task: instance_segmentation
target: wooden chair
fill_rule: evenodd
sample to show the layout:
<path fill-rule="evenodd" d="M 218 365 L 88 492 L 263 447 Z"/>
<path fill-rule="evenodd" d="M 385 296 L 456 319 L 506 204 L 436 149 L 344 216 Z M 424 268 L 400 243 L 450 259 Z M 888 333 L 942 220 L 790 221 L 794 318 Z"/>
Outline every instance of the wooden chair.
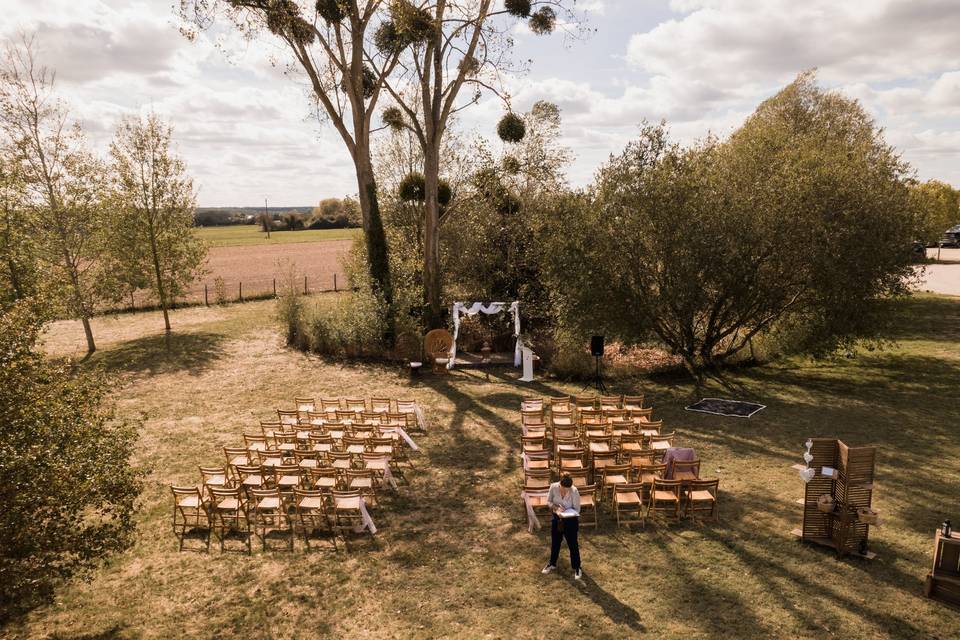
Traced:
<path fill-rule="evenodd" d="M 328 531 L 336 551 L 337 547 L 336 537 L 328 513 L 327 494 L 319 490 L 295 489 L 293 495 L 294 513 L 296 526 L 302 533 L 305 545 L 310 548 L 310 534 L 322 530 Z"/>
<path fill-rule="evenodd" d="M 618 410 L 622 408 L 623 399 L 623 395 L 607 396 L 601 395 L 599 399 L 599 406 L 601 410 Z"/>
<path fill-rule="evenodd" d="M 538 424 L 523 424 L 521 427 L 523 436 L 527 437 L 536 436 L 546 437 L 547 427 L 543 422 Z"/>
<path fill-rule="evenodd" d="M 254 534 L 260 537 L 263 550 L 267 550 L 267 537 L 272 533 L 289 533 L 289 550 L 294 551 L 293 530 L 286 509 L 285 500 L 277 488 L 270 489 L 250 489 L 250 507 L 249 511 L 252 529 Z"/>
<path fill-rule="evenodd" d="M 367 407 L 366 400 L 362 398 L 344 398 L 344 405 L 347 410 L 360 414 L 367 411 Z"/>
<path fill-rule="evenodd" d="M 297 448 L 298 442 L 297 431 L 283 431 L 274 433 L 274 440 L 276 448 L 281 451 L 286 455 L 292 455 Z"/>
<path fill-rule="evenodd" d="M 582 449 L 582 445 L 580 439 L 577 437 L 554 437 L 554 446 L 555 454 L 559 454 L 560 451 L 568 451 Z"/>
<path fill-rule="evenodd" d="M 613 501 L 618 528 L 622 525 L 629 525 L 639 520 L 641 524 L 645 527 L 645 520 L 643 510 L 643 485 L 636 483 L 619 483 L 614 486 Z M 636 518 L 634 520 L 629 518 L 630 514 L 635 514 Z"/>
<path fill-rule="evenodd" d="M 295 400 L 295 404 L 297 411 L 301 418 L 306 417 L 307 413 L 315 411 L 316 405 L 314 398 L 296 397 Z"/>
<path fill-rule="evenodd" d="M 581 516 L 580 520 L 582 526 L 589 526 L 598 527 L 598 511 L 596 495 L 597 485 L 577 485 L 574 479 L 574 486 L 577 486 L 580 497 Z M 588 522 L 585 517 L 586 513 L 592 513 L 593 518 L 593 522 Z M 582 478 L 586 479 L 585 471 Z"/>
<path fill-rule="evenodd" d="M 541 435 L 542 436 L 525 436 L 521 437 L 522 451 L 528 453 L 546 450 L 545 445 L 545 437 Z"/>
<path fill-rule="evenodd" d="M 595 395 L 591 395 L 587 396 L 574 396 L 574 404 L 578 412 L 585 410 L 594 410 L 596 406 L 598 397 Z"/>
<path fill-rule="evenodd" d="M 644 466 L 649 466 L 656 465 L 658 461 L 658 456 L 662 455 L 653 449 L 640 449 L 638 450 L 630 450 L 623 453 L 625 463 L 629 462 L 636 472 L 639 473 L 640 468 Z"/>
<path fill-rule="evenodd" d="M 388 474 L 393 477 L 401 474 L 401 470 L 390 467 L 390 456 L 386 454 L 365 452 L 361 455 L 362 469 L 373 473 L 377 487 L 387 480 Z"/>
<path fill-rule="evenodd" d="M 248 554 L 252 554 L 252 543 L 246 501 L 239 488 L 220 488 L 210 487 L 210 508 L 212 513 L 211 526 L 212 532 L 218 536 L 221 552 L 225 551 L 225 539 L 232 532 L 236 532 L 244 538 Z"/>
<path fill-rule="evenodd" d="M 223 449 L 227 465 L 226 467 L 230 478 L 237 481 L 237 476 L 235 467 L 238 465 L 248 465 L 250 462 L 250 456 L 247 448 L 237 447 L 224 447 Z"/>
<path fill-rule="evenodd" d="M 359 491 L 365 499 L 368 506 L 373 507 L 378 505 L 376 494 L 376 489 L 379 482 L 373 469 L 350 469 L 346 471 L 345 480 L 345 489 Z"/>
<path fill-rule="evenodd" d="M 579 489 L 582 487 L 590 486 L 588 479 L 589 470 L 585 469 L 581 470 L 569 470 L 564 473 L 570 476 L 574 485 Z"/>
<path fill-rule="evenodd" d="M 282 410 L 278 409 L 277 412 L 278 419 L 281 425 L 288 426 L 294 426 L 298 425 L 300 416 L 297 410 Z"/>
<path fill-rule="evenodd" d="M 644 448 L 643 443 L 644 439 L 642 435 L 638 434 L 622 434 L 620 437 L 620 450 L 626 457 L 634 452 L 643 450 Z"/>
<path fill-rule="evenodd" d="M 198 468 L 202 477 L 202 486 L 209 496 L 209 490 L 212 488 L 224 488 L 230 486 L 227 470 L 223 467 L 208 467 L 202 466 Z"/>
<path fill-rule="evenodd" d="M 348 436 L 344 436 L 342 439 L 343 450 L 349 453 L 359 455 L 363 453 L 366 449 L 366 438 L 359 438 Z"/>
<path fill-rule="evenodd" d="M 553 430 L 553 439 L 555 442 L 562 439 L 571 440 L 579 440 L 579 434 L 578 430 L 575 426 L 563 427 L 556 426 Z"/>
<path fill-rule="evenodd" d="M 552 409 L 550 416 L 550 422 L 555 427 L 570 427 L 575 425 L 575 419 L 572 410 L 562 410 Z"/>
<path fill-rule="evenodd" d="M 316 468 L 307 469 L 307 485 L 310 490 L 317 490 L 328 494 L 332 491 L 341 487 L 340 480 L 341 474 L 339 470 L 333 467 L 320 467 Z"/>
<path fill-rule="evenodd" d="M 675 433 L 671 432 L 672 433 L 650 436 L 650 441 L 649 448 L 656 450 L 664 450 L 671 448 L 673 445 Z"/>
<path fill-rule="evenodd" d="M 305 470 L 309 468 L 315 468 L 320 466 L 319 452 L 311 450 L 299 450 L 294 452 L 294 457 L 295 463 L 301 470 Z"/>
<path fill-rule="evenodd" d="M 624 436 L 634 435 L 634 425 L 632 422 L 624 420 L 614 420 L 609 423 L 609 428 L 610 434 L 619 440 Z"/>
<path fill-rule="evenodd" d="M 649 506 L 647 516 L 653 518 L 660 510 L 664 511 L 667 516 L 679 522 L 681 503 L 681 482 L 678 480 L 665 480 L 661 478 L 654 478 L 652 489 L 650 493 Z"/>
<path fill-rule="evenodd" d="M 370 403 L 370 410 L 373 412 L 383 414 L 388 414 L 391 412 L 392 400 L 388 398 L 371 398 Z"/>
<path fill-rule="evenodd" d="M 599 452 L 591 455 L 591 468 L 593 472 L 593 476 L 594 482 L 602 482 L 604 470 L 607 466 L 617 465 L 619 461 L 618 452 Z"/>
<path fill-rule="evenodd" d="M 626 411 L 642 411 L 643 409 L 644 396 L 642 394 L 633 396 L 624 395 L 622 406 Z"/>
<path fill-rule="evenodd" d="M 545 409 L 545 404 L 543 398 L 539 397 L 525 397 L 521 399 L 521 411 L 539 411 L 542 415 Z"/>
<path fill-rule="evenodd" d="M 694 480 L 699 479 L 700 467 L 700 460 L 696 459 L 691 461 L 672 461 L 672 479 L 679 480 L 684 483 Z"/>
<path fill-rule="evenodd" d="M 598 453 L 606 453 L 615 452 L 612 436 L 606 435 L 600 436 L 587 436 L 587 448 L 591 455 Z"/>
<path fill-rule="evenodd" d="M 687 484 L 686 501 L 686 515 L 692 517 L 697 513 L 705 512 L 718 523 L 719 521 L 718 501 L 719 499 L 719 479 L 702 480 L 698 479 L 692 480 Z"/>
<path fill-rule="evenodd" d="M 329 418 L 329 414 L 321 411 L 311 411 L 306 413 L 306 423 L 314 427 L 322 426 Z"/>
<path fill-rule="evenodd" d="M 273 467 L 272 470 L 274 482 L 272 486 L 283 494 L 292 494 L 293 489 L 297 488 L 301 488 L 302 481 L 300 468 L 296 465 L 281 464 Z"/>
<path fill-rule="evenodd" d="M 424 339 L 424 351 L 428 360 L 431 364 L 434 372 L 437 373 L 447 371 L 446 366 L 449 362 L 450 356 L 450 351 L 453 344 L 453 337 L 446 329 L 434 329 L 427 333 Z"/>
<path fill-rule="evenodd" d="M 338 409 L 335 413 L 337 420 L 343 422 L 351 423 L 359 421 L 358 418 L 358 414 L 356 411 L 347 409 Z"/>
<path fill-rule="evenodd" d="M 628 410 L 628 415 L 631 420 L 636 423 L 641 424 L 649 421 L 652 416 L 653 408 L 647 408 L 643 409 L 632 409 Z"/>
<path fill-rule="evenodd" d="M 666 465 L 662 464 L 641 464 L 636 471 L 636 482 L 649 486 L 652 486 L 654 480 L 663 478 L 666 470 Z"/>
<path fill-rule="evenodd" d="M 524 485 L 528 487 L 537 488 L 548 488 L 552 482 L 552 471 L 549 469 L 528 469 L 524 471 Z"/>
<path fill-rule="evenodd" d="M 326 398 L 321 398 L 320 403 L 322 412 L 328 414 L 334 414 L 337 410 L 341 409 L 341 403 L 340 399 Z"/>
<path fill-rule="evenodd" d="M 548 451 L 541 451 L 537 452 L 524 453 L 526 458 L 525 469 L 550 469 L 550 457 Z"/>
<path fill-rule="evenodd" d="M 244 433 L 242 436 L 244 441 L 244 447 L 249 451 L 265 450 L 268 446 L 267 437 L 261 433 L 255 434 Z"/>
<path fill-rule="evenodd" d="M 362 513 L 360 509 L 361 492 L 357 490 L 331 491 L 331 499 L 333 522 L 333 529 L 347 539 L 347 533 L 353 533 L 355 529 L 359 530 L 363 525 Z M 370 532 L 371 538 L 374 533 Z"/>
<path fill-rule="evenodd" d="M 650 437 L 651 436 L 660 435 L 662 428 L 662 420 L 657 421 L 634 422 L 634 432 L 641 435 Z"/>
<path fill-rule="evenodd" d="M 583 449 L 574 449 L 572 450 L 562 450 L 558 451 L 558 469 L 561 474 L 571 470 L 582 470 L 587 469 L 584 462 L 585 452 Z"/>
<path fill-rule="evenodd" d="M 192 530 L 203 530 L 205 534 L 206 548 L 209 552 L 211 531 L 209 507 L 209 499 L 204 497 L 198 487 L 185 487 L 171 486 L 174 501 L 173 510 L 173 531 L 179 542 L 178 551 L 182 551 L 187 533 Z"/>
<path fill-rule="evenodd" d="M 237 465 L 235 468 L 237 473 L 238 485 L 244 492 L 248 494 L 250 490 L 265 488 L 268 484 L 265 479 L 265 475 L 260 465 Z"/>
<path fill-rule="evenodd" d="M 610 493 L 611 498 L 613 497 L 614 489 L 618 484 L 628 484 L 630 480 L 630 474 L 631 468 L 629 464 L 610 464 L 601 468 L 600 473 L 601 480 L 600 484 L 601 490 L 601 494 Z"/>
<path fill-rule="evenodd" d="M 345 451 L 331 451 L 328 455 L 332 467 L 341 471 L 344 472 L 348 469 L 353 468 L 354 455 Z"/>
<path fill-rule="evenodd" d="M 553 515 L 548 503 L 548 496 L 549 488 L 535 487 L 525 486 L 523 490 L 527 500 L 530 504 L 533 510 L 535 516 L 541 525 L 548 524 Z M 527 518 L 526 504 L 524 504 L 524 517 Z"/>
<path fill-rule="evenodd" d="M 550 397 L 546 400 L 552 413 L 557 411 L 570 412 L 573 408 L 571 396 L 565 395 L 566 396 Z"/>
<path fill-rule="evenodd" d="M 545 416 L 543 410 L 526 410 L 521 412 L 521 424 L 545 424 Z"/>
<path fill-rule="evenodd" d="M 327 433 L 323 433 L 311 432 L 309 436 L 309 448 L 313 451 L 319 453 L 328 453 L 333 449 L 334 443 L 333 438 Z"/>

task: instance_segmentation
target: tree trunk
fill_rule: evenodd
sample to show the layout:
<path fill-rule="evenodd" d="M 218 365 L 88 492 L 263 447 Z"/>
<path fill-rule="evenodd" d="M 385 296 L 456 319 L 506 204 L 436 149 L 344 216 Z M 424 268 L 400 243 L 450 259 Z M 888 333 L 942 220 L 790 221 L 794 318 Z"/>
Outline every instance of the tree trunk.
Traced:
<path fill-rule="evenodd" d="M 157 287 L 157 292 L 163 315 L 165 327 L 165 332 L 168 336 L 167 346 L 169 347 L 169 335 L 171 331 L 171 327 L 169 319 L 167 299 L 165 290 L 163 283 L 155 231 L 151 222 L 148 227 L 148 231 L 150 238 L 153 263 Z"/>
<path fill-rule="evenodd" d="M 81 320 L 84 331 L 87 344 L 87 358 L 96 351 L 96 347 L 89 319 L 85 313 L 81 318 Z"/>
<path fill-rule="evenodd" d="M 439 208 L 438 197 L 439 175 L 439 149 L 437 145 L 432 145 L 425 152 L 424 165 L 425 187 L 424 274 L 424 295 L 427 314 L 425 320 L 426 328 L 431 329 L 441 327 L 441 282 L 439 246 Z"/>
<path fill-rule="evenodd" d="M 387 243 L 379 207 L 376 185 L 367 147 L 358 144 L 356 151 L 357 162 L 356 166 L 359 197 L 370 273 L 372 285 L 382 296 L 386 305 L 387 322 L 383 338 L 388 346 L 392 345 L 395 331 L 395 322 L 393 304 L 393 295 L 389 263 Z"/>

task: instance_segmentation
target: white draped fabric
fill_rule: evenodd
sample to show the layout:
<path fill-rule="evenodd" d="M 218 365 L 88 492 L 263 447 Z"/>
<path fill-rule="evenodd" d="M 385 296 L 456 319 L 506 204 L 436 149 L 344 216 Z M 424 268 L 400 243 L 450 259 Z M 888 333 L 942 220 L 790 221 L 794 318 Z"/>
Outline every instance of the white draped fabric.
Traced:
<path fill-rule="evenodd" d="M 471 317 L 481 313 L 488 315 L 497 314 L 507 311 L 511 311 L 514 322 L 514 337 L 516 337 L 514 359 L 514 366 L 518 367 L 521 363 L 521 351 L 522 343 L 520 336 L 519 302 L 515 301 L 509 304 L 502 302 L 493 302 L 487 305 L 480 302 L 475 302 L 469 305 L 461 302 L 455 302 L 453 306 L 453 318 L 454 328 L 449 360 L 447 364 L 448 370 L 453 368 L 456 356 L 461 313 Z"/>

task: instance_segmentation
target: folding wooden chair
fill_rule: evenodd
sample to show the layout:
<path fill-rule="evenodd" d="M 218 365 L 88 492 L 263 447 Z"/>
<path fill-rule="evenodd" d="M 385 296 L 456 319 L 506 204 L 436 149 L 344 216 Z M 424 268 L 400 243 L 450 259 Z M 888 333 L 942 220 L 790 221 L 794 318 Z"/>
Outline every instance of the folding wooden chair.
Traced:
<path fill-rule="evenodd" d="M 586 468 L 582 470 L 569 470 L 564 472 L 571 477 L 574 486 L 575 486 L 579 489 L 582 487 L 590 486 L 588 479 L 589 472 Z"/>
<path fill-rule="evenodd" d="M 615 452 L 612 436 L 606 435 L 600 436 L 587 436 L 587 448 L 591 455 L 598 453 L 606 453 Z"/>
<path fill-rule="evenodd" d="M 614 452 L 600 452 L 592 454 L 590 467 L 593 472 L 593 479 L 595 483 L 602 483 L 603 472 L 605 467 L 618 464 L 619 460 L 618 453 Z M 602 495 L 599 497 L 602 499 Z"/>
<path fill-rule="evenodd" d="M 558 451 L 558 469 L 561 475 L 566 472 L 573 470 L 583 470 L 587 468 L 584 462 L 585 452 L 583 449 L 575 449 L 571 450 L 562 450 Z"/>
<path fill-rule="evenodd" d="M 628 456 L 637 451 L 640 451 L 644 449 L 643 443 L 644 439 L 641 434 L 624 434 L 620 435 L 620 449 L 624 456 Z"/>
<path fill-rule="evenodd" d="M 299 414 L 297 410 L 282 410 L 278 409 L 277 412 L 278 419 L 281 425 L 291 427 L 296 427 L 299 423 Z"/>
<path fill-rule="evenodd" d="M 587 396 L 574 396 L 574 404 L 578 412 L 585 410 L 592 410 L 596 408 L 598 396 L 594 395 Z"/>
<path fill-rule="evenodd" d="M 367 410 L 367 405 L 365 399 L 359 398 L 345 398 L 344 401 L 345 408 L 356 413 L 361 413 Z"/>
<path fill-rule="evenodd" d="M 623 399 L 623 395 L 601 395 L 599 399 L 599 405 L 601 410 L 616 410 L 622 408 Z"/>
<path fill-rule="evenodd" d="M 289 534 L 289 548 L 292 552 L 294 548 L 293 531 L 286 509 L 285 499 L 277 488 L 270 489 L 251 489 L 249 514 L 254 534 L 260 537 L 263 550 L 267 550 L 267 538 L 272 533 Z"/>
<path fill-rule="evenodd" d="M 686 502 L 686 515 L 692 517 L 697 513 L 705 512 L 718 523 L 719 515 L 718 507 L 719 495 L 719 479 L 699 480 L 690 480 L 687 485 Z"/>
<path fill-rule="evenodd" d="M 556 411 L 570 412 L 573 407 L 571 396 L 567 395 L 566 396 L 550 397 L 546 400 L 552 413 Z"/>
<path fill-rule="evenodd" d="M 364 452 L 361 456 L 361 463 L 364 470 L 373 471 L 378 486 L 387 480 L 388 473 L 392 477 L 402 477 L 402 471 L 390 465 L 391 460 L 389 454 L 369 452 Z"/>
<path fill-rule="evenodd" d="M 524 397 L 521 401 L 521 411 L 538 411 L 542 415 L 545 409 L 545 404 L 543 398 L 539 397 Z"/>
<path fill-rule="evenodd" d="M 528 469 L 524 471 L 524 486 L 539 488 L 548 488 L 552 482 L 552 471 L 549 469 Z"/>
<path fill-rule="evenodd" d="M 629 419 L 638 424 L 642 424 L 650 421 L 654 409 L 652 408 L 633 409 L 629 409 L 628 412 Z"/>
<path fill-rule="evenodd" d="M 634 424 L 627 420 L 613 420 L 608 425 L 611 435 L 615 437 L 618 441 L 625 436 L 629 436 L 634 435 Z"/>
<path fill-rule="evenodd" d="M 306 422 L 313 427 L 320 427 L 330 418 L 328 413 L 317 411 L 311 411 L 306 413 Z"/>
<path fill-rule="evenodd" d="M 285 464 L 274 466 L 272 470 L 274 481 L 273 488 L 275 488 L 285 495 L 292 494 L 293 489 L 297 488 L 301 488 L 302 477 L 301 476 L 301 469 L 296 465 L 290 465 Z"/>
<path fill-rule="evenodd" d="M 203 496 L 199 488 L 195 487 L 185 487 L 171 486 L 174 501 L 173 510 L 173 531 L 179 542 L 178 551 L 182 551 L 187 533 L 193 530 L 202 530 L 205 534 L 206 549 L 209 551 L 211 531 L 209 508 L 209 499 Z"/>
<path fill-rule="evenodd" d="M 344 436 L 342 439 L 343 450 L 347 452 L 358 456 L 364 452 L 366 448 L 366 439 L 348 436 Z"/>
<path fill-rule="evenodd" d="M 351 533 L 363 527 L 363 518 L 360 508 L 361 494 L 360 490 L 331 491 L 333 523 L 334 530 L 342 535 L 346 541 L 348 532 Z M 368 530 L 372 538 L 374 532 Z"/>
<path fill-rule="evenodd" d="M 521 424 L 533 424 L 538 425 L 545 424 L 545 416 L 543 410 L 527 410 L 521 411 Z"/>
<path fill-rule="evenodd" d="M 338 421 L 348 424 L 359 421 L 359 413 L 353 410 L 347 409 L 342 409 L 335 412 L 336 417 Z"/>
<path fill-rule="evenodd" d="M 547 429 L 547 425 L 544 423 L 528 423 L 521 426 L 523 436 L 528 437 L 535 436 L 546 437 Z"/>
<path fill-rule="evenodd" d="M 683 484 L 693 480 L 699 479 L 700 467 L 700 460 L 696 459 L 691 461 L 672 461 L 672 479 L 680 480 Z"/>
<path fill-rule="evenodd" d="M 296 431 L 279 431 L 274 433 L 275 448 L 284 453 L 285 456 L 293 457 L 293 452 L 297 449 L 298 443 L 298 435 Z"/>
<path fill-rule="evenodd" d="M 267 436 L 262 433 L 258 434 L 252 434 L 244 433 L 243 436 L 245 446 L 248 451 L 261 451 L 268 448 Z"/>
<path fill-rule="evenodd" d="M 266 482 L 262 467 L 259 465 L 237 465 L 236 470 L 238 478 L 238 485 L 247 495 L 251 489 L 257 489 L 266 488 L 270 483 Z"/>
<path fill-rule="evenodd" d="M 202 466 L 198 468 L 202 477 L 202 485 L 208 496 L 210 488 L 224 488 L 230 486 L 229 478 L 226 469 L 222 467 L 208 467 Z"/>
<path fill-rule="evenodd" d="M 589 526 L 598 527 L 598 510 L 596 496 L 597 485 L 584 485 L 580 486 L 576 484 L 576 479 L 573 486 L 577 486 L 580 497 L 581 517 L 581 526 Z M 584 515 L 592 511 L 593 522 L 588 522 Z M 585 471 L 583 476 L 585 480 Z"/>
<path fill-rule="evenodd" d="M 627 395 L 623 395 L 623 408 L 628 411 L 640 411 L 644 409 L 643 405 L 644 399 L 643 394 L 631 396 Z"/>
<path fill-rule="evenodd" d="M 545 436 L 523 436 L 521 439 L 522 451 L 527 453 L 541 451 L 546 451 L 545 442 Z"/>
<path fill-rule="evenodd" d="M 641 435 L 649 437 L 661 435 L 662 427 L 662 420 L 657 421 L 634 422 L 634 432 Z"/>
<path fill-rule="evenodd" d="M 302 471 L 311 468 L 320 467 L 319 452 L 312 450 L 308 450 L 298 451 L 300 450 L 294 452 L 294 457 L 295 463 Z"/>
<path fill-rule="evenodd" d="M 566 451 L 583 449 L 581 441 L 578 437 L 554 437 L 554 444 L 555 454 L 559 454 L 560 451 Z"/>
<path fill-rule="evenodd" d="M 660 511 L 664 511 L 667 516 L 679 522 L 681 503 L 681 482 L 678 480 L 666 480 L 659 478 L 654 478 L 652 489 L 650 496 L 648 512 L 648 516 L 652 518 Z"/>
<path fill-rule="evenodd" d="M 554 442 L 558 442 L 560 440 L 574 440 L 579 442 L 579 432 L 577 428 L 572 425 L 568 427 L 554 427 L 553 434 L 553 438 Z"/>
<path fill-rule="evenodd" d="M 549 488 L 535 487 L 524 487 L 523 491 L 526 497 L 526 501 L 530 504 L 537 520 L 542 525 L 549 524 L 553 514 L 548 504 L 548 496 Z M 523 505 L 525 519 L 527 515 L 526 504 Z"/>
<path fill-rule="evenodd" d="M 574 427 L 576 423 L 575 417 L 571 410 L 566 410 L 552 409 L 550 416 L 550 423 L 554 428 L 561 427 Z"/>
<path fill-rule="evenodd" d="M 235 467 L 238 465 L 248 465 L 250 462 L 250 457 L 246 448 L 234 447 L 224 447 L 223 449 L 225 458 L 227 463 L 226 467 L 230 481 L 237 481 L 237 475 Z"/>
<path fill-rule="evenodd" d="M 523 453 L 526 459 L 524 469 L 550 469 L 550 457 L 548 451 L 542 451 L 538 452 Z"/>
<path fill-rule="evenodd" d="M 319 467 L 317 468 L 307 469 L 307 485 L 310 490 L 317 490 L 326 493 L 341 487 L 340 480 L 341 474 L 339 470 L 333 467 Z"/>
<path fill-rule="evenodd" d="M 628 484 L 630 479 L 630 474 L 631 468 L 629 464 L 612 464 L 601 468 L 599 472 L 601 479 L 600 485 L 601 489 L 601 494 L 609 493 L 612 499 L 615 487 L 621 484 Z M 601 499 L 606 499 L 602 496 Z"/>
<path fill-rule="evenodd" d="M 388 398 L 371 398 L 370 405 L 370 411 L 382 414 L 388 414 L 391 412 L 392 400 Z"/>
<path fill-rule="evenodd" d="M 613 501 L 618 528 L 622 525 L 629 525 L 639 520 L 645 528 L 645 520 L 643 512 L 643 486 L 638 483 L 620 483 L 614 486 Z M 630 514 L 635 514 L 636 518 L 632 519 L 629 518 Z"/>
<path fill-rule="evenodd" d="M 329 453 L 333 448 L 334 443 L 332 438 L 328 433 L 326 434 L 315 432 L 311 432 L 309 436 L 309 449 L 318 453 Z"/>
<path fill-rule="evenodd" d="M 650 441 L 649 448 L 656 450 L 664 450 L 671 448 L 673 445 L 675 433 L 671 432 L 672 433 L 650 436 Z"/>
<path fill-rule="evenodd" d="M 316 410 L 316 404 L 314 398 L 296 397 L 295 400 L 295 405 L 300 418 L 305 418 L 307 414 Z"/>
<path fill-rule="evenodd" d="M 380 483 L 375 471 L 372 469 L 348 469 L 345 474 L 345 486 L 346 490 L 354 490 L 359 491 L 366 501 L 368 506 L 372 508 L 378 505 L 376 490 Z"/>
<path fill-rule="evenodd" d="M 341 409 L 341 403 L 339 399 L 321 398 L 320 403 L 321 407 L 321 411 L 329 415 L 331 414 L 335 414 L 337 410 Z"/>
<path fill-rule="evenodd" d="M 310 534 L 323 530 L 327 531 L 333 543 L 335 551 L 337 547 L 336 537 L 328 513 L 328 495 L 319 490 L 294 489 L 293 496 L 294 511 L 296 526 L 302 533 L 305 545 L 310 548 Z"/>
<path fill-rule="evenodd" d="M 246 502 L 239 488 L 220 488 L 210 487 L 210 506 L 212 515 L 211 526 L 212 530 L 219 538 L 221 552 L 225 551 L 225 539 L 231 532 L 235 532 L 244 538 L 248 554 L 252 554 L 252 540 Z"/>

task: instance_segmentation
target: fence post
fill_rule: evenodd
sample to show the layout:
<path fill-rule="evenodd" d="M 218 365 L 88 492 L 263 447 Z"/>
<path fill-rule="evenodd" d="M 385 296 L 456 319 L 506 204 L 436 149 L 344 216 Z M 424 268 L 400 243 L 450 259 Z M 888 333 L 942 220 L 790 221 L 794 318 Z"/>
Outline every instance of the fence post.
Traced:
<path fill-rule="evenodd" d="M 337 280 L 337 274 L 335 273 L 333 274 L 334 292 L 336 292 L 338 291 Z"/>
<path fill-rule="evenodd" d="M 304 295 L 307 295 L 308 291 L 307 282 L 307 275 L 305 275 L 304 278 Z"/>
<path fill-rule="evenodd" d="M 276 284 L 276 280 L 274 277 L 273 282 L 273 295 L 276 299 L 277 295 Z"/>
<path fill-rule="evenodd" d="M 130 295 L 131 299 L 131 309 L 135 309 L 136 308 L 135 306 L 134 293 L 131 289 Z"/>
<path fill-rule="evenodd" d="M 242 302 L 243 302 L 242 288 L 242 282 L 243 281 L 239 282 L 239 301 Z"/>
<path fill-rule="evenodd" d="M 208 286 L 205 282 L 204 287 L 204 300 L 205 306 L 209 306 L 208 295 Z"/>

